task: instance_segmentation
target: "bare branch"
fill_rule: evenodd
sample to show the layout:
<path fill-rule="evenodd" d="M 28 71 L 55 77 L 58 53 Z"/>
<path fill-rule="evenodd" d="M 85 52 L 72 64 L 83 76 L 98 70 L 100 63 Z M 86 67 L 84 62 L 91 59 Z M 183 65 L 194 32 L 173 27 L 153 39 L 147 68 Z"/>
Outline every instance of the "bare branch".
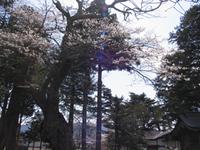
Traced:
<path fill-rule="evenodd" d="M 117 0 L 113 1 L 113 3 L 107 6 L 110 8 L 116 7 L 114 6 L 117 4 L 123 2 L 127 2 L 129 0 Z"/>
<path fill-rule="evenodd" d="M 40 28 L 43 28 L 47 18 L 48 14 L 51 10 L 51 7 L 48 8 L 47 1 L 45 0 L 45 12 L 44 17 L 42 23 L 42 27 Z"/>
<path fill-rule="evenodd" d="M 70 20 L 71 17 L 69 11 L 68 10 L 64 10 L 61 4 L 58 0 L 52 0 L 53 3 L 56 7 L 67 19 L 68 20 Z"/>
<path fill-rule="evenodd" d="M 74 17 L 73 15 L 71 19 L 74 21 L 76 20 L 87 19 L 100 18 L 102 18 L 102 16 L 95 14 L 90 14 L 80 15 L 76 14 Z"/>
<path fill-rule="evenodd" d="M 117 11 L 123 13 L 124 17 L 124 20 L 128 19 L 127 18 L 131 13 L 132 12 L 128 12 L 125 10 L 121 10 L 117 8 L 114 6 L 113 8 Z"/>
<path fill-rule="evenodd" d="M 154 84 L 153 80 L 146 75 L 141 72 L 141 70 L 136 68 L 132 66 L 133 67 L 132 70 L 132 71 L 141 77 L 145 82 L 150 82 L 153 86 Z"/>
<path fill-rule="evenodd" d="M 49 37 L 52 41 L 53 39 L 53 43 L 54 41 L 56 45 L 60 48 L 61 46 L 59 42 L 54 38 L 53 37 Z"/>
<path fill-rule="evenodd" d="M 82 14 L 83 8 L 83 0 L 76 0 L 76 1 L 78 4 L 78 12 L 76 13 L 81 14 Z"/>
<path fill-rule="evenodd" d="M 153 1 L 155 0 L 149 1 L 141 0 L 139 4 L 138 4 L 133 0 L 115 0 L 112 4 L 108 5 L 108 8 L 112 8 L 119 12 L 124 14 L 124 15 L 126 19 L 130 14 L 135 14 L 135 16 L 143 14 L 154 11 L 159 8 L 160 8 L 160 6 L 165 2 L 169 0 L 165 0 Z M 116 6 L 117 4 L 120 4 L 124 7 L 122 8 L 117 8 Z"/>

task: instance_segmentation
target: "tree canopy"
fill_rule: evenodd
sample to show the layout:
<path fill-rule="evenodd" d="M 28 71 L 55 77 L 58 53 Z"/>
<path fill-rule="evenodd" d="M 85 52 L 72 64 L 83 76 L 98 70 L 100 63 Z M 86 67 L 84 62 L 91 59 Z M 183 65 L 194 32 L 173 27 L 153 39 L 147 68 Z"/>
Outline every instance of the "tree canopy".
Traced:
<path fill-rule="evenodd" d="M 47 0 L 46 3 L 45 12 L 41 13 L 31 6 L 12 7 L 14 4 L 12 0 L 1 0 L 0 5 L 2 5 L 0 20 L 1 25 L 0 28 L 0 65 L 1 73 L 0 77 L 1 85 L 1 91 L 0 95 L 2 104 L 2 115 L 0 121 L 0 149 L 15 150 L 16 134 L 19 116 L 22 110 L 20 104 L 29 104 L 30 101 L 32 107 L 35 103 L 40 107 L 43 114 L 42 132 L 50 143 L 52 150 L 65 150 L 72 149 L 72 140 L 73 136 L 71 130 L 73 125 L 63 115 L 60 110 L 61 98 L 62 93 L 67 99 L 75 88 L 77 96 L 79 96 L 79 85 L 83 87 L 81 92 L 84 103 L 83 110 L 84 117 L 83 121 L 86 128 L 86 112 L 90 89 L 87 82 L 96 70 L 98 65 L 102 65 L 102 70 L 126 70 L 135 72 L 140 74 L 141 68 L 136 68 L 146 62 L 151 60 L 157 54 L 160 49 L 159 42 L 154 38 L 139 38 L 136 34 L 140 34 L 139 30 L 135 30 L 131 33 L 121 26 L 117 19 L 117 15 L 110 11 L 111 9 L 123 14 L 125 19 L 131 15 L 137 16 L 152 12 L 160 7 L 169 0 L 143 0 L 139 1 L 125 0 L 114 0 L 110 4 L 106 4 L 105 0 L 95 0 L 91 1 L 75 0 L 76 5 L 65 8 L 63 4 L 56 0 L 52 1 L 59 12 L 62 16 L 62 25 L 54 10 L 47 6 Z M 135 134 L 142 135 L 138 132 L 142 128 L 150 126 L 142 122 L 153 118 L 148 113 L 147 105 L 151 108 L 152 102 L 144 96 L 139 96 L 132 94 L 133 101 L 124 106 L 114 103 L 124 109 L 121 123 L 128 131 L 123 132 L 126 139 L 140 140 Z M 107 101 L 111 97 L 109 89 L 105 89 L 103 98 Z M 171 35 L 171 39 L 177 41 L 179 33 L 177 29 L 177 33 Z M 132 141 L 123 141 L 125 146 L 127 143 L 132 149 Z M 70 81 L 74 73 L 76 73 L 76 81 Z M 69 114 L 73 114 L 74 109 L 71 106 Z M 67 84 L 63 92 L 61 85 Z M 138 103 L 135 99 L 143 100 L 143 103 Z M 137 109 L 139 108 L 144 111 L 144 114 Z M 190 44 L 187 49 L 192 49 Z M 48 15 L 50 11 L 53 17 Z M 58 32 L 63 34 L 55 34 Z M 178 0 L 173 3 L 178 3 Z M 64 83 L 67 79 L 69 81 Z M 159 120 L 159 114 L 157 120 Z M 21 106 L 26 107 L 27 105 Z"/>
<path fill-rule="evenodd" d="M 174 114 L 178 114 L 183 113 L 189 111 L 197 111 L 197 108 L 199 108 L 200 97 L 199 92 L 200 88 L 199 83 L 200 83 L 199 76 L 200 54 L 199 56 L 200 44 L 199 45 L 200 37 L 200 28 L 199 30 L 200 23 L 199 18 L 200 20 L 200 15 L 199 13 L 200 9 L 200 5 L 195 5 L 187 11 L 181 19 L 180 25 L 176 29 L 176 31 L 170 34 L 170 41 L 177 44 L 178 49 L 165 57 L 162 64 L 160 73 L 157 79 L 157 89 L 159 98 L 163 101 L 167 108 L 170 113 Z"/>

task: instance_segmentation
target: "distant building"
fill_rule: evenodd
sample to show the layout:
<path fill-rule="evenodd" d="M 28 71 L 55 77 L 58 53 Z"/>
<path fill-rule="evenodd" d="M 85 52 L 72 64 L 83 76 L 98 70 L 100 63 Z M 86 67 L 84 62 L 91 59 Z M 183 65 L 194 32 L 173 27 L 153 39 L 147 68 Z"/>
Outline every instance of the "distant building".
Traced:
<path fill-rule="evenodd" d="M 20 129 L 20 133 L 21 133 L 17 140 L 17 150 L 52 150 L 48 148 L 49 146 L 49 144 L 41 141 L 28 141 L 21 136 L 21 134 L 22 134 L 29 130 L 30 126 L 29 124 L 25 124 L 27 125 L 22 125 Z"/>
<path fill-rule="evenodd" d="M 181 150 L 200 150 L 200 113 L 198 112 L 190 112 L 192 113 L 188 113 L 181 115 L 180 116 L 176 125 L 174 129 L 171 133 L 170 135 L 174 140 L 178 140 L 180 143 Z"/>
<path fill-rule="evenodd" d="M 95 146 L 96 142 L 96 125 L 94 123 L 88 122 L 87 121 L 86 133 L 87 137 L 86 135 L 87 150 L 94 150 L 96 145 Z M 81 123 L 75 123 L 74 126 L 74 140 L 76 149 L 81 149 L 81 131 L 82 133 L 81 129 L 82 127 Z M 102 150 L 106 150 L 107 148 L 107 131 L 108 129 L 103 126 L 102 127 Z"/>
<path fill-rule="evenodd" d="M 179 116 L 179 117 L 174 129 L 165 132 L 155 131 L 150 131 L 145 133 L 145 139 L 147 143 L 146 148 L 145 146 L 144 150 L 200 150 L 200 113 L 198 112 L 191 112 Z"/>
<path fill-rule="evenodd" d="M 180 146 L 179 141 L 175 140 L 170 138 L 169 135 L 171 134 L 172 130 L 169 130 L 164 132 L 162 131 L 158 131 L 155 130 L 151 131 L 145 132 L 145 136 L 146 146 L 144 149 L 145 150 L 180 150 Z"/>
<path fill-rule="evenodd" d="M 19 139 L 18 141 L 17 150 L 51 150 L 51 149 L 47 147 L 49 146 L 48 143 L 46 143 L 38 141 L 27 143 L 29 142 L 22 140 L 24 139 Z"/>
<path fill-rule="evenodd" d="M 17 141 L 17 150 L 50 150 L 49 145 L 50 144 L 39 141 L 26 141 L 28 140 L 22 137 L 24 136 L 20 136 Z M 86 138 L 87 146 L 87 150 L 93 150 L 95 149 L 96 137 L 96 128 L 95 124 L 88 122 L 87 125 L 86 130 L 87 134 L 86 132 L 87 137 Z M 74 146 L 76 150 L 80 150 L 81 148 L 81 135 L 82 129 L 81 131 L 82 125 L 81 123 L 75 123 L 74 126 Z M 107 150 L 107 129 L 104 127 L 102 127 L 102 150 Z M 20 129 L 20 133 L 24 133 L 30 129 L 30 125 L 22 125 Z"/>

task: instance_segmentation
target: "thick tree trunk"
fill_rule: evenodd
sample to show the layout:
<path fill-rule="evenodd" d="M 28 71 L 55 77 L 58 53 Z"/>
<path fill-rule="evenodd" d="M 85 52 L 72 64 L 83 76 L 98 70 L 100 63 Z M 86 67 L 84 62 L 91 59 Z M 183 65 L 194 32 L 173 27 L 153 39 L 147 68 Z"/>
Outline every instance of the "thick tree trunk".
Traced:
<path fill-rule="evenodd" d="M 43 148 L 42 144 L 43 144 L 40 136 L 40 143 L 39 150 L 42 150 L 42 146 Z"/>
<path fill-rule="evenodd" d="M 17 133 L 16 137 L 17 143 L 20 137 L 20 133 L 21 127 L 22 122 L 23 114 L 18 115 L 20 116 L 19 119 L 19 123 L 17 129 Z"/>
<path fill-rule="evenodd" d="M 8 128 L 6 144 L 6 150 L 15 150 L 16 148 L 16 144 L 17 146 L 16 141 L 17 126 L 19 114 L 16 114 L 11 117 L 12 118 L 12 122 L 10 119 L 9 123 L 10 121 Z"/>
<path fill-rule="evenodd" d="M 70 57 L 65 58 L 65 56 L 69 56 L 68 52 L 75 50 L 77 50 L 77 47 L 72 47 L 74 48 L 67 51 L 66 52 L 66 48 L 61 46 L 62 51 L 60 55 L 60 61 L 56 64 L 54 65 L 46 78 L 46 79 L 43 85 L 39 91 L 35 90 L 33 92 L 36 101 L 39 106 L 42 110 L 44 115 L 43 132 L 43 136 L 44 134 L 48 141 L 49 140 L 52 150 L 72 150 L 68 147 L 71 143 L 71 139 L 70 141 L 71 134 L 69 130 L 69 125 L 66 121 L 62 114 L 59 111 L 59 96 L 58 94 L 59 88 L 68 71 L 69 71 L 72 66 L 73 59 Z M 62 42 L 65 43 L 65 41 Z"/>
<path fill-rule="evenodd" d="M 10 96 L 10 92 L 9 91 L 11 88 L 9 83 L 5 84 L 5 86 L 6 90 L 3 101 L 3 105 L 1 114 L 1 118 L 3 118 L 5 116 L 8 103 L 9 98 Z"/>
<path fill-rule="evenodd" d="M 51 112 L 47 112 L 45 115 L 44 125 L 45 133 L 50 143 L 52 150 L 72 150 L 69 147 L 71 141 L 70 140 L 70 134 L 68 125 L 64 118 L 62 114 L 57 111 L 58 112 L 52 111 Z"/>
<path fill-rule="evenodd" d="M 102 69 L 100 63 L 98 66 L 98 88 L 97 103 L 97 114 L 96 129 L 96 150 L 101 150 L 101 134 L 102 126 L 101 128 L 102 124 L 102 99 L 101 101 L 102 97 Z"/>
<path fill-rule="evenodd" d="M 5 93 L 3 101 L 3 105 L 1 114 L 0 123 L 0 150 L 2 150 L 5 145 L 5 139 L 6 141 L 5 136 L 4 130 L 5 126 L 6 122 L 5 124 L 6 118 L 5 120 L 6 116 L 6 110 L 7 108 L 10 95 L 9 92 L 9 84 L 5 84 L 6 89 L 6 93 Z"/>
<path fill-rule="evenodd" d="M 70 149 L 72 150 L 73 148 L 73 132 L 74 118 L 74 106 L 75 98 L 74 100 L 75 95 L 74 97 L 75 93 L 75 90 L 73 85 L 72 89 L 73 87 L 72 91 L 71 95 L 72 93 L 72 96 L 70 105 L 69 120 L 69 125 L 70 139 L 71 143 L 70 141 L 69 145 L 70 143 L 69 148 Z"/>
<path fill-rule="evenodd" d="M 3 105 L 1 114 L 1 118 L 3 118 L 5 116 L 6 112 L 7 104 L 8 106 L 9 93 L 6 92 L 3 102 Z"/>
<path fill-rule="evenodd" d="M 0 150 L 4 149 L 9 150 L 15 150 L 16 146 L 16 137 L 18 121 L 19 117 L 19 113 L 20 101 L 23 96 L 21 96 L 22 92 L 20 88 L 14 87 L 12 93 L 12 94 L 9 105 L 8 109 L 4 117 L 2 119 L 1 117 L 0 134 Z"/>
<path fill-rule="evenodd" d="M 86 128 L 87 124 L 86 125 L 87 117 L 87 110 L 88 98 L 87 89 L 84 89 L 83 94 L 83 103 L 82 118 L 82 150 L 86 150 L 86 145 L 87 147 L 86 142 L 86 132 L 87 126 Z"/>
<path fill-rule="evenodd" d="M 52 150 L 71 150 L 69 147 L 71 140 L 70 142 L 70 137 L 69 126 L 62 114 L 59 111 L 58 105 L 59 101 L 58 96 L 58 91 L 51 87 L 51 88 L 48 89 L 48 94 L 46 102 L 44 106 L 42 108 L 41 106 L 44 116 L 43 131 L 43 135 L 45 135 L 45 136 L 50 143 Z"/>
<path fill-rule="evenodd" d="M 35 141 L 33 141 L 32 150 L 36 149 L 35 148 Z"/>
<path fill-rule="evenodd" d="M 5 137 L 5 131 L 4 133 L 5 127 L 5 117 L 4 117 L 0 119 L 0 150 L 4 150 L 6 138 Z"/>
<path fill-rule="evenodd" d="M 115 138 L 115 146 L 114 150 L 120 150 L 121 144 L 120 145 L 119 134 L 120 124 L 119 115 L 120 111 L 119 113 L 120 109 L 120 104 L 117 98 L 117 101 L 114 102 L 115 108 L 115 115 L 114 124 Z"/>
<path fill-rule="evenodd" d="M 120 150 L 119 137 L 118 123 L 117 119 L 116 118 L 115 127 L 115 146 L 114 150 Z"/>

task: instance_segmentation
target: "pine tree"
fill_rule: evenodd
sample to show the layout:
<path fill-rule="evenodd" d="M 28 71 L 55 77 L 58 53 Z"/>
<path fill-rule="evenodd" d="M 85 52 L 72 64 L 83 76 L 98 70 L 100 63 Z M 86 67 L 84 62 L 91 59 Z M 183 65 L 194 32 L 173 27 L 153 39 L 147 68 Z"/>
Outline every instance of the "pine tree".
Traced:
<path fill-rule="evenodd" d="M 162 64 L 160 73 L 157 79 L 157 89 L 159 98 L 163 101 L 167 112 L 169 112 L 172 116 L 176 116 L 181 113 L 184 113 L 190 111 L 197 111 L 197 108 L 199 108 L 200 97 L 199 93 L 200 89 L 199 83 L 200 83 L 199 77 L 200 69 L 199 70 L 200 60 L 199 54 L 200 46 L 199 42 L 200 40 L 200 31 L 199 27 L 200 23 L 200 16 L 199 14 L 200 8 L 199 4 L 189 9 L 181 19 L 180 25 L 177 27 L 175 32 L 171 33 L 170 37 L 170 41 L 176 43 L 179 49 L 173 52 L 173 53 L 166 56 L 165 57 Z"/>

